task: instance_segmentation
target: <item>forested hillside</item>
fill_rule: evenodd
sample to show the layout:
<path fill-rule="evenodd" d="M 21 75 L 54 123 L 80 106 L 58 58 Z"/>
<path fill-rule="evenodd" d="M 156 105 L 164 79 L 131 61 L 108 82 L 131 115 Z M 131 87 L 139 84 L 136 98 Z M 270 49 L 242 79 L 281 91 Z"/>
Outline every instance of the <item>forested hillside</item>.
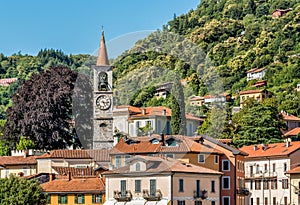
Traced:
<path fill-rule="evenodd" d="M 146 38 L 137 42 L 135 46 L 114 61 L 115 69 L 114 68 L 115 85 L 119 93 L 118 99 L 120 104 L 129 103 L 128 99 L 141 94 L 146 95 L 142 88 L 137 91 L 137 83 L 131 84 L 138 81 L 142 86 L 149 85 L 155 85 L 172 79 L 171 71 L 179 74 L 182 79 L 188 79 L 189 83 L 185 91 L 187 95 L 200 95 L 211 94 L 211 89 L 207 88 L 208 84 L 206 79 L 208 74 L 204 68 L 208 61 L 221 78 L 223 91 L 238 97 L 240 91 L 253 88 L 253 81 L 246 81 L 247 71 L 253 68 L 267 68 L 265 79 L 269 82 L 266 88 L 273 92 L 278 98 L 278 110 L 283 110 L 296 115 L 300 115 L 299 97 L 293 90 L 300 81 L 300 3 L 295 0 L 203 0 L 196 9 L 178 17 L 174 14 L 174 19 L 163 26 L 162 30 L 153 33 Z M 272 12 L 276 9 L 288 9 L 292 10 L 279 18 L 272 18 Z M 163 102 L 151 102 L 143 105 L 156 105 Z M 195 55 L 195 46 L 202 50 Z M 126 89 L 126 96 L 121 95 Z M 205 62 L 198 60 L 194 59 L 205 59 Z M 149 81 L 148 85 L 145 81 Z"/>

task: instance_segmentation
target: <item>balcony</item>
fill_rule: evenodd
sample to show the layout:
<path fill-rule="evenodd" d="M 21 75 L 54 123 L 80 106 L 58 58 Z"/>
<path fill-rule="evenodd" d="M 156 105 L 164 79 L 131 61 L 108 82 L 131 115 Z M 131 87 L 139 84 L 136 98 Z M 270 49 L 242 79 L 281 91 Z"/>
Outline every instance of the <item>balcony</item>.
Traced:
<path fill-rule="evenodd" d="M 162 196 L 162 194 L 160 190 L 158 188 L 155 193 L 151 194 L 151 192 L 149 195 L 149 190 L 143 190 L 143 198 L 148 201 L 157 201 L 161 200 Z"/>
<path fill-rule="evenodd" d="M 253 179 L 268 178 L 276 178 L 277 176 L 277 172 L 267 172 L 263 174 L 261 173 L 250 173 L 249 175 L 249 173 L 244 177 L 247 179 Z"/>
<path fill-rule="evenodd" d="M 202 199 L 203 200 L 207 198 L 207 191 L 205 190 L 197 190 L 199 191 L 194 191 L 194 199 Z"/>
<path fill-rule="evenodd" d="M 126 202 L 131 201 L 132 197 L 131 191 L 127 190 L 125 194 L 122 194 L 121 191 L 114 191 L 114 199 L 121 202 Z"/>
<path fill-rule="evenodd" d="M 250 193 L 248 188 L 237 188 L 236 193 L 241 195 L 248 196 Z"/>

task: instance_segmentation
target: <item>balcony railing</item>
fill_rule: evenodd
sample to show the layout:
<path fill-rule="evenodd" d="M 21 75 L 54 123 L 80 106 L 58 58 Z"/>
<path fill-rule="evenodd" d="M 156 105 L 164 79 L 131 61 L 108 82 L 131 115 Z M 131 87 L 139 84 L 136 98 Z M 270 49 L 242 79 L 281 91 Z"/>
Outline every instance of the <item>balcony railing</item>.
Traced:
<path fill-rule="evenodd" d="M 202 199 L 202 200 L 207 198 L 207 191 L 205 190 L 200 190 L 198 191 L 194 191 L 194 199 Z"/>
<path fill-rule="evenodd" d="M 149 194 L 149 190 L 143 190 L 143 198 L 148 201 L 157 201 L 161 200 L 162 196 L 162 194 L 160 190 L 158 188 L 155 193 L 156 194 L 152 193 L 154 194 Z"/>
<path fill-rule="evenodd" d="M 263 174 L 265 175 L 263 176 L 262 177 L 262 173 L 251 173 L 245 176 L 245 178 L 250 179 L 263 178 L 261 177 L 268 178 L 276 178 L 277 176 L 277 172 L 267 172 Z"/>
<path fill-rule="evenodd" d="M 122 194 L 121 191 L 114 191 L 114 199 L 118 201 L 131 201 L 132 197 L 131 191 L 129 190 L 127 190 L 125 194 Z"/>
<path fill-rule="evenodd" d="M 248 196 L 250 193 L 248 188 L 237 188 L 236 193 L 241 195 Z"/>

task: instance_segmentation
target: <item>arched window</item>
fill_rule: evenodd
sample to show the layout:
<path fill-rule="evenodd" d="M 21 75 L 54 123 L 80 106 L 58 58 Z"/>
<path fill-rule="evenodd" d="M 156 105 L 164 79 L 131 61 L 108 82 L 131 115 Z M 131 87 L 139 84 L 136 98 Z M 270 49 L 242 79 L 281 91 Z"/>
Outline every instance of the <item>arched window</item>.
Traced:
<path fill-rule="evenodd" d="M 140 163 L 136 163 L 136 171 L 140 171 Z"/>
<path fill-rule="evenodd" d="M 105 123 L 101 123 L 100 126 L 100 128 L 105 128 L 107 125 Z"/>

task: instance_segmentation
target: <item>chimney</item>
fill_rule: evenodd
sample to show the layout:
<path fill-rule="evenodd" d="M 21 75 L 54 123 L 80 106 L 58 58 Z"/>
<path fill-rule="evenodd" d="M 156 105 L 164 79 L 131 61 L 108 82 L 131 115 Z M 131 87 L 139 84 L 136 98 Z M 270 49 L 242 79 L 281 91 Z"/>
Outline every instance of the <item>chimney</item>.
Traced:
<path fill-rule="evenodd" d="M 255 151 L 258 149 L 257 145 L 254 145 L 253 148 L 254 152 Z"/>
<path fill-rule="evenodd" d="M 290 145 L 290 143 L 287 139 L 286 143 L 286 147 L 289 147 Z"/>
<path fill-rule="evenodd" d="M 49 175 L 49 179 L 50 183 L 51 181 L 55 180 L 55 174 L 54 173 L 50 173 Z"/>
<path fill-rule="evenodd" d="M 145 115 L 146 113 L 146 109 L 144 108 L 142 108 L 142 115 Z"/>
<path fill-rule="evenodd" d="M 162 146 L 165 146 L 165 136 L 162 132 L 161 134 L 161 138 Z"/>
<path fill-rule="evenodd" d="M 164 117 L 166 114 L 166 109 L 163 109 L 162 114 Z"/>

